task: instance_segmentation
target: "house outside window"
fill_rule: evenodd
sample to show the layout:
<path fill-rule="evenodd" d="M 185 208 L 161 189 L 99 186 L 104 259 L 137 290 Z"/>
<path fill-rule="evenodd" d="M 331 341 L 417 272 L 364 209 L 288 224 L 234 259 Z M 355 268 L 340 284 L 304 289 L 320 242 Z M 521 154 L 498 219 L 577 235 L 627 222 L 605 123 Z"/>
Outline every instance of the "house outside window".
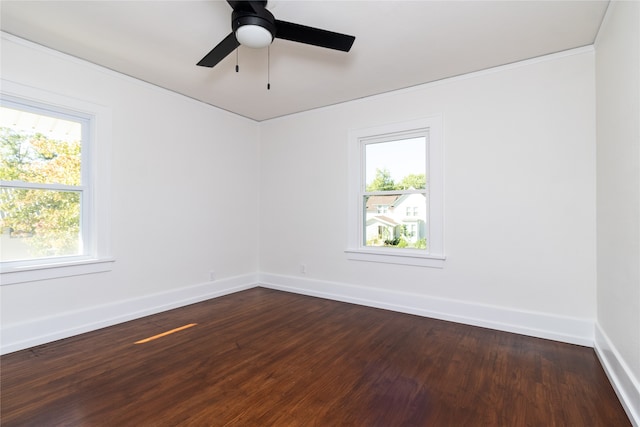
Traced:
<path fill-rule="evenodd" d="M 353 131 L 349 135 L 350 196 L 348 249 L 345 251 L 349 259 L 438 267 L 443 266 L 444 256 L 443 246 L 442 159 L 441 121 L 438 117 Z M 379 207 L 384 205 L 388 207 L 384 212 Z"/>
<path fill-rule="evenodd" d="M 2 247 L 0 262 L 3 285 L 110 270 L 112 261 L 108 254 L 108 222 L 106 216 L 107 151 L 110 132 L 106 125 L 111 121 L 108 109 L 46 92 L 3 81 L 0 104 L 0 236 Z M 105 127 L 100 133 L 95 129 L 98 119 Z M 96 144 L 99 135 L 102 146 Z"/>

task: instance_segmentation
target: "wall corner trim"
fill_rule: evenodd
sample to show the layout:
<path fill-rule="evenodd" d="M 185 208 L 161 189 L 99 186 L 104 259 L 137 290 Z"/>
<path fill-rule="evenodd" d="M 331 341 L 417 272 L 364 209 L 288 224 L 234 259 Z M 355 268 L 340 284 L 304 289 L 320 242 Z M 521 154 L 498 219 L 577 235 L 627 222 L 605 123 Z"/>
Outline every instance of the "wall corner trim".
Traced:
<path fill-rule="evenodd" d="M 640 384 L 611 341 L 599 323 L 595 324 L 595 340 L 594 349 L 616 393 L 632 423 L 636 427 L 640 427 Z"/>
<path fill-rule="evenodd" d="M 526 311 L 429 296 L 417 294 L 396 292 L 391 290 L 290 276 L 262 273 L 259 276 L 259 286 L 279 290 L 346 302 L 454 322 L 580 345 L 593 347 L 593 333 L 595 320 L 560 316 L 546 313 Z"/>
<path fill-rule="evenodd" d="M 106 327 L 214 298 L 256 287 L 258 274 L 247 274 L 183 287 L 163 292 L 102 305 L 94 306 L 84 309 L 32 320 L 27 322 L 3 326 L 0 341 L 0 354 L 5 354 Z"/>

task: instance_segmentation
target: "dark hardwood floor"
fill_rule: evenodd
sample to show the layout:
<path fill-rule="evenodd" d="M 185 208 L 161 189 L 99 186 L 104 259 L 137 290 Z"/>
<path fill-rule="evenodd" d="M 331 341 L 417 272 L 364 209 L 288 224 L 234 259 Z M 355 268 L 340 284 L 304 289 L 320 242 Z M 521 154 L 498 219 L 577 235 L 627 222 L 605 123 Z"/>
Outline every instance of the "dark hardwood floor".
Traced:
<path fill-rule="evenodd" d="M 474 426 L 629 426 L 629 422 L 592 349 L 588 348 L 305 296 L 257 288 L 10 354 L 1 357 L 1 426 Z M 197 324 L 142 344 L 134 342 L 193 323 Z"/>

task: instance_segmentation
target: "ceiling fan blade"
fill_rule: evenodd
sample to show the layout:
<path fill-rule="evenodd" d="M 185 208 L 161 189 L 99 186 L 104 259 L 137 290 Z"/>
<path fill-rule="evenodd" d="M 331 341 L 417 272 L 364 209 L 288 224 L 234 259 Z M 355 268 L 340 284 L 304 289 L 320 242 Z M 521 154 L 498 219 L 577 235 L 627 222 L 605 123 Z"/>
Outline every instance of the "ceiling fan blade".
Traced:
<path fill-rule="evenodd" d="M 223 59 L 227 56 L 240 45 L 236 38 L 234 33 L 232 32 L 204 57 L 196 64 L 199 66 L 212 67 L 219 63 Z"/>
<path fill-rule="evenodd" d="M 247 11 L 252 11 L 255 13 L 260 13 L 260 10 L 264 9 L 268 1 L 260 0 L 227 0 L 227 3 L 231 6 L 234 11 L 242 10 Z"/>
<path fill-rule="evenodd" d="M 284 21 L 275 20 L 276 30 L 275 38 L 278 38 L 312 45 L 348 52 L 351 48 L 355 40 L 354 36 L 347 35 Z"/>

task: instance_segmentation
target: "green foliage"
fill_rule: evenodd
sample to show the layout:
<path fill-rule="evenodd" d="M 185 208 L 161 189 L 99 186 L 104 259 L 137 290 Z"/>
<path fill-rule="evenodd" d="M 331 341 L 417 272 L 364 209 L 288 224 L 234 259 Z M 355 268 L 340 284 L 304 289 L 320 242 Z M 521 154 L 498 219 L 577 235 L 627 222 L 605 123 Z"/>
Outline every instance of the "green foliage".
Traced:
<path fill-rule="evenodd" d="M 394 246 L 400 248 L 405 248 L 409 246 L 409 243 L 402 237 L 397 237 L 393 239 L 388 239 L 384 241 L 385 246 Z"/>
<path fill-rule="evenodd" d="M 422 189 L 426 188 L 426 179 L 424 174 L 410 174 L 404 177 L 399 183 L 395 183 L 388 170 L 386 169 L 376 169 L 376 175 L 372 182 L 366 186 L 366 191 L 382 191 L 405 190 L 412 188 L 415 189 Z"/>
<path fill-rule="evenodd" d="M 390 172 L 386 169 L 376 169 L 376 175 L 374 179 L 371 183 L 367 185 L 366 190 L 369 191 L 382 191 L 395 190 L 395 184 L 390 174 Z"/>
<path fill-rule="evenodd" d="M 31 235 L 28 241 L 34 256 L 54 256 L 74 254 L 78 249 L 78 238 L 80 226 L 80 196 L 79 192 L 36 189 L 1 188 L 0 193 L 0 204 L 1 212 L 0 227 L 12 229 L 16 234 Z M 0 128 L 0 179 L 10 181 L 20 181 L 43 184 L 81 185 L 81 145 L 79 141 L 63 141 L 51 140 L 40 134 L 31 135 L 19 134 L 7 128 Z"/>
<path fill-rule="evenodd" d="M 402 238 L 397 237 L 393 239 L 388 239 L 384 241 L 384 244 L 387 246 L 396 246 L 400 243 L 401 239 Z"/>
<path fill-rule="evenodd" d="M 382 246 L 380 245 L 395 247 L 399 248 L 420 249 L 426 249 L 426 238 L 420 239 L 414 243 L 409 242 L 404 236 L 400 236 L 392 239 L 386 239 L 382 240 L 377 238 L 371 239 L 366 242 L 366 246 Z"/>
<path fill-rule="evenodd" d="M 382 244 L 380 238 L 376 238 L 373 238 L 366 241 L 366 246 L 379 246 Z"/>
<path fill-rule="evenodd" d="M 406 190 L 411 188 L 416 189 L 426 189 L 426 181 L 425 174 L 409 174 L 402 179 L 399 184 L 396 185 L 396 189 L 402 190 Z"/>

